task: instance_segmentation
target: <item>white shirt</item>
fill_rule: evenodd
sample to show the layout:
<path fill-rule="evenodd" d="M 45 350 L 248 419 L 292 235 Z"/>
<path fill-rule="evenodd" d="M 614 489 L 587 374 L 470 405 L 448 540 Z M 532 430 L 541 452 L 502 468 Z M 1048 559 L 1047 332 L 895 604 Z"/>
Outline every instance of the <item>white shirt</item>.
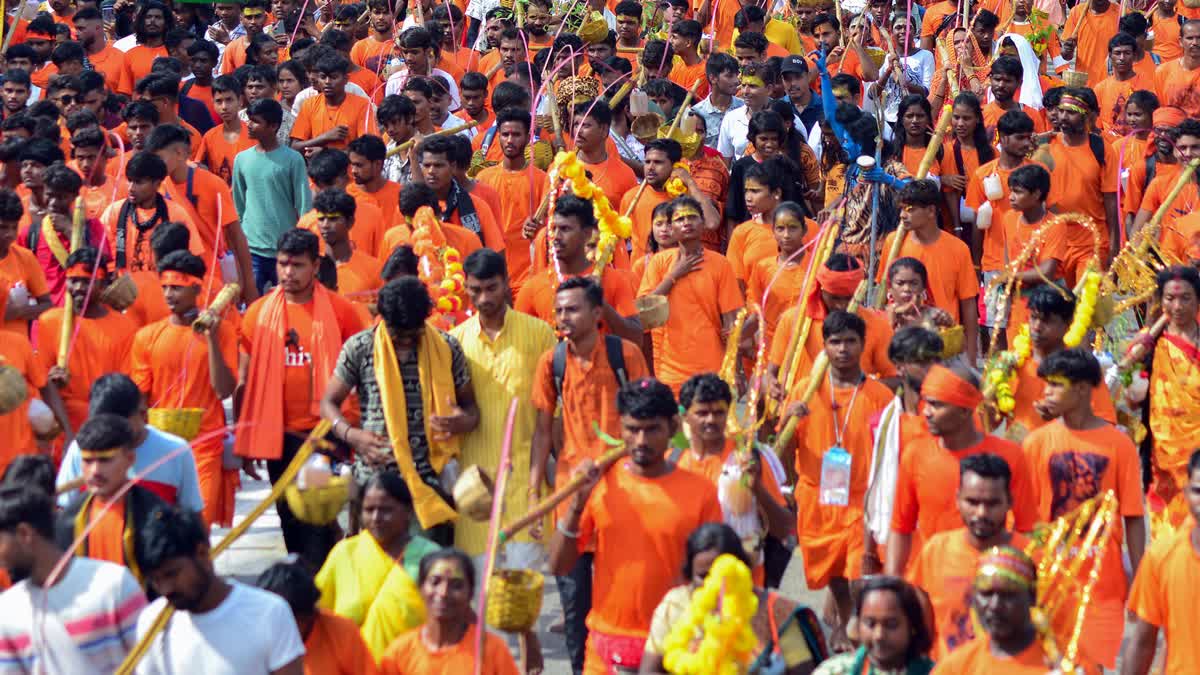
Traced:
<path fill-rule="evenodd" d="M 136 670 L 139 675 L 178 675 L 184 673 L 203 673 L 207 675 L 268 675 L 303 656 L 305 651 L 294 617 L 288 605 L 280 596 L 227 579 L 233 590 L 218 607 L 207 613 L 175 612 L 167 626 L 152 643 Z M 159 613 L 166 605 L 166 598 L 158 598 L 143 612 L 137 624 L 138 637 L 145 635 Z"/>
<path fill-rule="evenodd" d="M 453 76 L 441 69 L 433 68 L 432 75 L 443 77 L 448 84 L 451 101 L 448 110 L 452 112 L 458 110 L 461 106 L 461 100 L 457 83 Z M 403 88 L 409 77 L 407 67 L 390 75 L 386 81 L 385 90 L 385 96 L 403 94 Z"/>
<path fill-rule="evenodd" d="M 118 50 L 123 52 L 127 52 L 134 48 L 138 44 L 135 32 L 130 34 L 117 40 L 113 43 L 113 47 Z"/>
<path fill-rule="evenodd" d="M 720 127 L 716 149 L 727 159 L 735 160 L 743 156 L 746 148 L 749 144 L 748 133 L 749 120 L 752 114 L 748 106 L 743 106 L 728 111 L 723 118 Z M 794 127 L 799 130 L 804 129 L 804 125 L 798 117 L 794 116 Z"/>

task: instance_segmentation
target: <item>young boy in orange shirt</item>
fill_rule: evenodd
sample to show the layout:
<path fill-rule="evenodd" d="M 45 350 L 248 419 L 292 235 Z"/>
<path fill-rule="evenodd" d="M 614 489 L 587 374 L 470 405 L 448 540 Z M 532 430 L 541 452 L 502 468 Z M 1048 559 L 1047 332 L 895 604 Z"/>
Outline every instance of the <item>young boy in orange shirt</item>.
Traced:
<path fill-rule="evenodd" d="M 382 266 L 377 259 L 352 244 L 349 234 L 352 227 L 357 226 L 356 209 L 356 200 L 344 191 L 335 188 L 318 193 L 314 199 L 314 210 L 317 215 L 318 232 L 325 244 L 328 256 L 332 257 L 337 267 L 338 292 L 353 301 L 356 295 L 380 288 L 382 284 L 380 273 Z"/>
<path fill-rule="evenodd" d="M 349 142 L 365 134 L 378 134 L 370 101 L 364 97 L 348 95 L 346 89 L 350 61 L 339 54 L 330 54 L 320 58 L 316 64 L 316 71 L 321 93 L 307 99 L 302 103 L 290 134 L 293 148 L 309 156 L 321 147 L 346 148 Z"/>
<path fill-rule="evenodd" d="M 1028 260 L 1032 264 L 1008 278 L 1003 272 L 997 277 L 999 285 L 1006 285 L 1015 279 L 1020 285 L 1016 287 L 1024 296 L 1047 280 L 1055 281 L 1060 278 L 1060 267 L 1066 256 L 1065 250 L 1067 233 L 1065 224 L 1048 225 L 1047 221 L 1053 217 L 1045 207 L 1050 192 L 1051 176 L 1040 164 L 1019 167 L 1009 175 L 1009 207 L 998 224 L 1008 245 L 1009 255 L 1014 257 L 1022 254 L 1038 232 L 1043 229 L 1037 249 Z M 1028 320 L 1028 312 L 1022 299 L 1018 297 L 1015 302 L 1010 301 L 1011 317 L 1007 322 L 1009 344 Z"/>
<path fill-rule="evenodd" d="M 232 76 L 221 76 L 213 80 L 211 89 L 212 103 L 222 124 L 214 127 L 204 134 L 199 152 L 199 160 L 228 184 L 232 182 L 232 169 L 234 159 L 238 153 L 254 146 L 254 142 L 249 136 L 247 129 L 240 119 L 239 112 L 242 108 L 242 87 L 239 81 Z"/>

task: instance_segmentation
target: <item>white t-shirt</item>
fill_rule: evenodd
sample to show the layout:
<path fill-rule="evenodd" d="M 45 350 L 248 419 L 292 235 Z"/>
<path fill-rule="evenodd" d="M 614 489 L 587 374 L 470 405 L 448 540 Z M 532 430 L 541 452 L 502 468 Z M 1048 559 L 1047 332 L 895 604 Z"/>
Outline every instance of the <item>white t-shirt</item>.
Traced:
<path fill-rule="evenodd" d="M 292 613 L 286 602 L 280 596 L 228 579 L 233 590 L 215 610 L 201 614 L 177 611 L 158 638 L 154 640 L 136 670 L 139 675 L 178 675 L 182 673 L 203 673 L 207 675 L 267 675 L 304 655 L 305 649 Z M 144 611 L 137 625 L 138 639 L 148 631 L 158 613 L 166 606 L 166 598 L 158 598 Z"/>
<path fill-rule="evenodd" d="M 34 586 L 25 579 L 0 595 L 0 673 L 112 673 L 135 643 L 135 625 L 146 602 L 142 589 L 127 568 L 108 562 L 78 557 L 72 559 L 62 579 L 47 590 Z"/>

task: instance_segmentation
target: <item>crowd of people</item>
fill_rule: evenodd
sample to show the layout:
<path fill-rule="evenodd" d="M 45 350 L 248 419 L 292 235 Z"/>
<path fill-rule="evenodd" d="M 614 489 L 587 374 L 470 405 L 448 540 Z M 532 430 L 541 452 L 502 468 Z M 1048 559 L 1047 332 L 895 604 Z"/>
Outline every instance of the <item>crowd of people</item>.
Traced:
<path fill-rule="evenodd" d="M 1200 179 L 1200 6 L 1103 0 L 754 1 L 624 0 L 229 0 L 50 0 L 13 6 L 3 18 L 0 113 L 0 673 L 541 673 L 548 664 L 533 626 L 510 640 L 485 626 L 475 602 L 494 568 L 547 574 L 561 601 L 555 623 L 574 673 L 948 673 L 1196 672 L 1195 607 L 1200 600 Z M 341 519 L 315 518 L 290 497 L 274 501 L 287 554 L 251 584 L 217 574 L 210 534 L 233 525 L 242 474 L 286 487 L 315 442 L 300 481 L 345 479 Z M 574 485 L 544 518 L 500 541 L 456 499 L 459 479 L 478 469 L 498 480 L 499 519 L 512 523 L 563 486 Z M 826 600 L 812 609 L 779 591 L 788 570 Z M 735 598 L 730 569 L 749 576 L 747 596 Z"/>

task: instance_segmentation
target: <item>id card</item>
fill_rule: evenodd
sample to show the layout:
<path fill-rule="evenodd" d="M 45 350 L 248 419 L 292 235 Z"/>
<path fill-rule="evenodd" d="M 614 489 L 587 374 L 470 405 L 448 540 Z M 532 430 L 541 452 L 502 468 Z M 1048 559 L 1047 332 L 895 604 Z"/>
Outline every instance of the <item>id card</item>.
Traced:
<path fill-rule="evenodd" d="M 821 505 L 848 506 L 850 491 L 852 456 L 843 447 L 833 446 L 824 454 L 821 467 L 820 489 L 820 497 L 819 501 Z"/>

